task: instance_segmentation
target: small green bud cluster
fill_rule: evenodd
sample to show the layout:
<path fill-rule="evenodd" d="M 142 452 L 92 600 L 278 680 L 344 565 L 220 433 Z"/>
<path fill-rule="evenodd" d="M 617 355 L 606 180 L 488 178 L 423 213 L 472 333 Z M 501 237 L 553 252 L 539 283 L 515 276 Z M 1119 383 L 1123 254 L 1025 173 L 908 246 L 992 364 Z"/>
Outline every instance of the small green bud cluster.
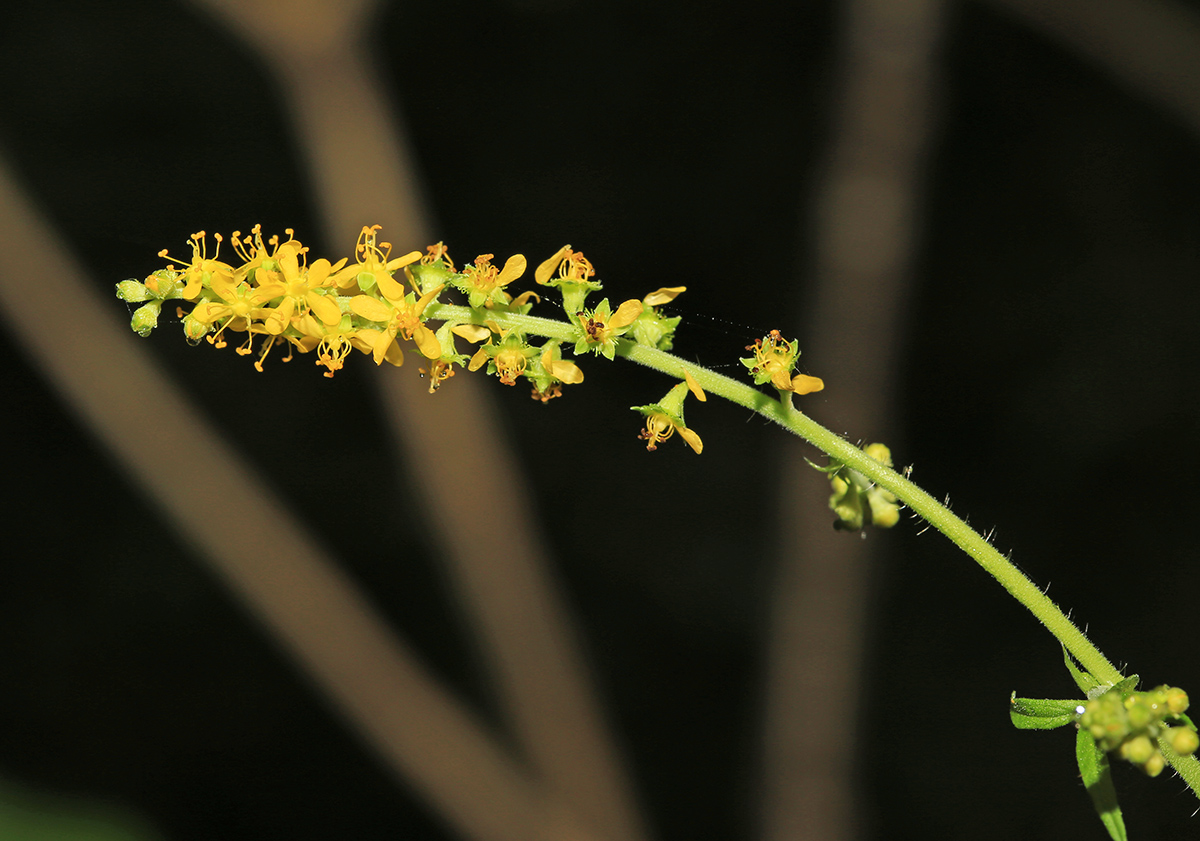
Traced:
<path fill-rule="evenodd" d="M 134 311 L 131 320 L 131 328 L 144 338 L 148 336 L 157 325 L 163 302 L 167 300 L 183 299 L 184 286 L 181 280 L 181 274 L 169 269 L 161 269 L 151 274 L 144 283 L 131 279 L 116 283 L 117 297 L 129 303 L 142 303 L 143 305 Z"/>
<path fill-rule="evenodd" d="M 1200 746 L 1200 738 L 1186 717 L 1180 718 L 1189 706 L 1188 695 L 1181 689 L 1164 685 L 1145 692 L 1134 692 L 1122 697 L 1120 692 L 1110 691 L 1088 702 L 1079 721 L 1080 727 L 1088 731 L 1103 750 L 1117 753 L 1120 757 L 1139 767 L 1150 777 L 1156 776 L 1164 769 L 1166 761 L 1159 749 L 1157 739 L 1162 736 L 1170 747 L 1180 755 L 1192 755 Z M 1185 722 L 1180 726 L 1169 726 L 1164 722 L 1168 720 Z"/>
<path fill-rule="evenodd" d="M 900 508 L 896 496 L 872 482 L 860 473 L 835 460 L 828 467 L 818 469 L 829 474 L 832 492 L 829 501 L 829 508 L 836 514 L 835 529 L 858 531 L 864 527 L 866 512 L 870 512 L 870 523 L 881 528 L 890 528 L 898 522 Z M 882 443 L 873 443 L 864 448 L 864 452 L 874 460 L 887 467 L 892 467 L 890 449 Z"/>

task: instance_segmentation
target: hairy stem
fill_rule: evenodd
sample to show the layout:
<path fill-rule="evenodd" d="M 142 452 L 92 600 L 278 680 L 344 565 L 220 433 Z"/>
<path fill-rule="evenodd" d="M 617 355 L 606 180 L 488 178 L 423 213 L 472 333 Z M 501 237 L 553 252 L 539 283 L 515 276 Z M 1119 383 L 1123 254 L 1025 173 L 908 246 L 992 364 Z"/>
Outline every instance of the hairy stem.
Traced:
<path fill-rule="evenodd" d="M 753 387 L 667 353 L 628 341 L 618 342 L 617 355 L 680 379 L 685 370 L 709 393 L 716 394 L 772 420 L 890 492 L 969 555 L 1052 633 L 1086 671 L 1108 686 L 1118 683 L 1124 676 L 1043 591 L 983 537 L 949 509 L 905 477 L 869 457 L 863 451 L 792 407 L 790 399 L 779 400 Z M 516 328 L 527 333 L 574 343 L 581 333 L 577 327 L 566 322 L 509 313 L 479 313 L 462 306 L 430 305 L 429 318 L 478 323 L 490 319 L 503 328 Z M 1200 798 L 1200 763 L 1192 756 L 1185 757 L 1163 750 L 1164 756 Z"/>

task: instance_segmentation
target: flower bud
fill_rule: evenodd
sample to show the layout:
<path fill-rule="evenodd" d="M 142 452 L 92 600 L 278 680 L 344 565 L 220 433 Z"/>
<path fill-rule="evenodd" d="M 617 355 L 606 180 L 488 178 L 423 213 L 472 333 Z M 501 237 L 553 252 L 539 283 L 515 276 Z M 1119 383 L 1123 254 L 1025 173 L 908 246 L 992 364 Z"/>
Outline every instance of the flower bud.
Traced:
<path fill-rule="evenodd" d="M 1187 727 L 1175 727 L 1168 729 L 1165 735 L 1173 750 L 1180 755 L 1190 755 L 1200 748 L 1200 738 L 1195 731 Z"/>
<path fill-rule="evenodd" d="M 147 303 L 137 309 L 134 313 L 131 320 L 131 328 L 142 337 L 148 337 L 153 329 L 157 324 L 162 305 L 161 301 L 155 300 Z"/>
<path fill-rule="evenodd" d="M 149 300 L 152 296 L 150 290 L 142 283 L 133 279 L 128 279 L 115 284 L 117 297 L 129 303 L 139 303 Z"/>
<path fill-rule="evenodd" d="M 1170 687 L 1166 689 L 1166 697 L 1165 702 L 1167 707 L 1173 715 L 1179 715 L 1185 712 L 1189 706 L 1189 699 L 1187 693 L 1182 689 L 1175 687 Z"/>
<path fill-rule="evenodd" d="M 1136 765 L 1144 765 L 1157 751 L 1156 747 L 1146 735 L 1137 735 L 1123 742 L 1120 747 L 1119 752 L 1121 756 Z"/>

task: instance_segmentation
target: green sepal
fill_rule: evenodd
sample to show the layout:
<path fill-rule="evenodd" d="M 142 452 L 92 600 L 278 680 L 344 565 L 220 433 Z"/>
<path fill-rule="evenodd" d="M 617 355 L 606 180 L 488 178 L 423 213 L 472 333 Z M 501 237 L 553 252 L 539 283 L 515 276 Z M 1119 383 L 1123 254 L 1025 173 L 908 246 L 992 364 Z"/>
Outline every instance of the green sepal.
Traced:
<path fill-rule="evenodd" d="M 1127 835 L 1106 755 L 1087 731 L 1080 728 L 1077 734 L 1076 743 L 1076 756 L 1082 779 L 1100 819 L 1111 837 L 1115 841 L 1127 841 Z"/>
<path fill-rule="evenodd" d="M 842 475 L 835 475 L 830 478 L 833 492 L 829 499 L 829 506 L 838 518 L 834 523 L 835 528 L 841 530 L 860 531 L 864 524 L 863 497 L 854 481 L 846 481 Z M 853 478 L 854 471 L 848 470 L 847 473 Z"/>
<path fill-rule="evenodd" d="M 1092 699 L 1098 694 L 1092 691 L 1102 686 L 1101 682 L 1089 673 L 1078 667 L 1065 647 L 1063 647 L 1063 654 L 1064 662 L 1074 681 L 1087 698 Z"/>
<path fill-rule="evenodd" d="M 842 462 L 831 459 L 830 465 L 822 466 L 818 465 L 806 457 L 804 459 L 810 467 L 820 472 L 827 474 L 833 474 L 841 470 L 844 465 Z"/>
<path fill-rule="evenodd" d="M 1011 698 L 1010 715 L 1013 725 L 1019 729 L 1040 730 L 1054 729 L 1071 724 L 1078 718 L 1082 705 L 1078 699 L 1039 699 L 1017 698 L 1014 690 Z"/>
<path fill-rule="evenodd" d="M 1074 660 L 1064 646 L 1063 649 L 1064 662 L 1080 690 L 1084 693 L 1088 700 L 1092 700 L 1111 690 L 1117 690 L 1123 697 L 1135 690 L 1140 679 L 1138 675 L 1133 675 L 1125 678 L 1113 685 L 1106 684 L 1076 665 Z"/>
<path fill-rule="evenodd" d="M 1123 697 L 1135 691 L 1140 679 L 1139 675 L 1135 674 L 1125 678 L 1120 681 L 1111 688 L 1119 692 Z"/>
<path fill-rule="evenodd" d="M 673 346 L 672 340 L 676 328 L 682 317 L 663 317 L 656 308 L 646 307 L 630 327 L 628 332 L 638 344 L 646 345 L 664 351 L 670 351 Z"/>
<path fill-rule="evenodd" d="M 376 280 L 374 272 L 362 271 L 355 278 L 361 292 L 368 295 L 376 286 Z"/>
<path fill-rule="evenodd" d="M 462 275 L 453 274 L 440 259 L 430 264 L 415 263 L 406 267 L 411 274 L 422 295 L 440 286 L 453 285 L 456 279 L 461 279 Z"/>

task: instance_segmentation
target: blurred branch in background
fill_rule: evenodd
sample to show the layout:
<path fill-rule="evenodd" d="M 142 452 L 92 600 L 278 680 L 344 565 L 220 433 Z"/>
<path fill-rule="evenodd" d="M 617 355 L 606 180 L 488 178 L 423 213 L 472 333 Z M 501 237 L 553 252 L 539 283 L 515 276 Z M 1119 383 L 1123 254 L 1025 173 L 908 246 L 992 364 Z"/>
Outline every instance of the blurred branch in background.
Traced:
<path fill-rule="evenodd" d="M 577 634 L 550 568 L 543 540 L 531 512 L 531 500 L 509 443 L 501 437 L 493 405 L 480 378 L 461 377 L 432 397 L 414 371 L 388 371 L 376 380 L 409 474 L 396 479 L 420 488 L 424 516 L 451 571 L 484 650 L 507 719 L 538 779 L 575 811 L 580 822 L 604 838 L 638 841 L 645 832 L 577 644 Z M 400 253 L 429 244 L 436 238 L 421 196 L 420 179 L 397 116 L 368 60 L 372 44 L 368 34 L 377 4 L 368 0 L 346 3 L 317 0 L 258 0 L 251 2 L 208 0 L 205 4 L 251 43 L 272 69 L 288 102 L 325 218 L 328 242 L 350 245 L 364 224 L 382 224 L 384 238 L 396 242 Z M 464 490 L 481 504 L 463 504 Z"/>
<path fill-rule="evenodd" d="M 836 429 L 870 440 L 894 441 L 900 432 L 894 412 L 894 382 L 906 314 L 911 264 L 918 243 L 922 175 L 934 129 L 935 53 L 942 31 L 946 5 L 940 0 L 853 0 L 842 5 L 843 39 L 830 149 L 807 235 L 815 237 L 814 293 L 800 312 L 802 357 L 830 386 L 807 411 Z M 780 563 L 776 578 L 766 703 L 763 822 L 766 841 L 847 839 L 856 835 L 854 792 L 855 731 L 871 560 L 876 543 L 832 530 L 828 481 L 804 462 L 805 447 L 790 438 L 782 442 Z"/>
<path fill-rule="evenodd" d="M 386 762 L 435 805 L 445 819 L 466 838 L 501 841 L 553 838 L 572 812 L 529 780 L 473 715 L 452 697 L 376 614 L 363 595 L 270 490 L 252 473 L 138 343 L 126 325 L 98 315 L 112 308 L 97 290 L 107 287 L 90 281 L 12 180 L 6 167 L 0 167 L 0 250 L 7 258 L 0 279 L 0 314 L 62 398 L 119 461 L 155 505 L 263 623 Z M 30 313 L 56 312 L 56 329 L 45 331 Z M 42 277 L 48 265 L 54 266 L 54 283 L 31 283 L 28 278 Z M 577 838 L 595 837 L 581 830 Z"/>
<path fill-rule="evenodd" d="M 1171 0 L 982 0 L 987 4 L 1017 15 L 1020 19 L 1068 46 L 1105 70 L 1137 95 L 1167 108 L 1196 131 L 1200 131 L 1200 15 L 1182 4 Z"/>

